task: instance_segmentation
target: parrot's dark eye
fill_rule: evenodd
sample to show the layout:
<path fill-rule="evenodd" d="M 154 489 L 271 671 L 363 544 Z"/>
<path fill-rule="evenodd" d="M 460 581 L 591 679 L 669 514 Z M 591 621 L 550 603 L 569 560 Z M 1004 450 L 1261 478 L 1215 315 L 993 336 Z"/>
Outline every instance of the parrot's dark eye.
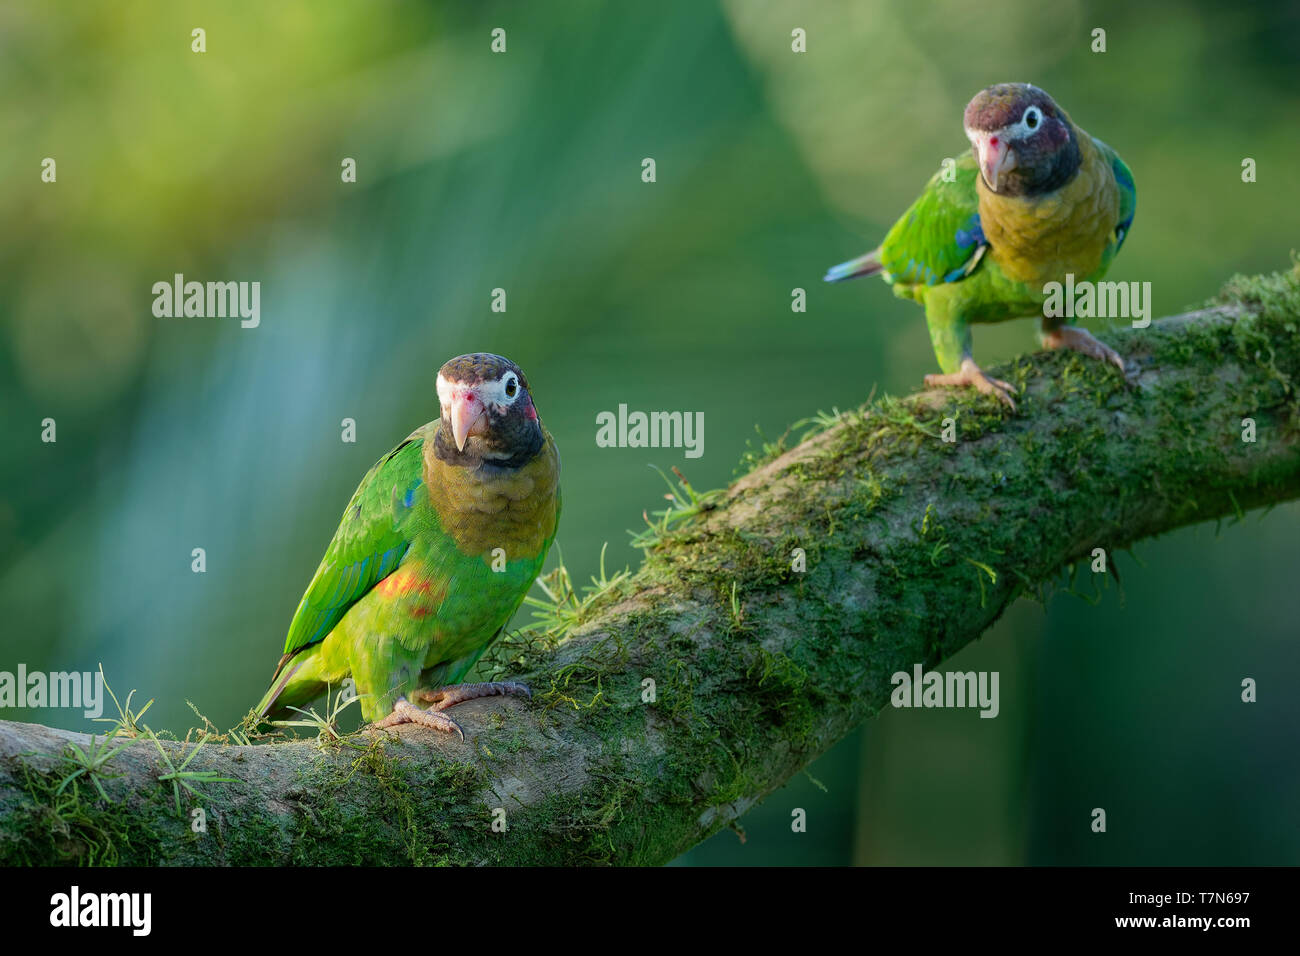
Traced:
<path fill-rule="evenodd" d="M 1040 125 L 1041 119 L 1041 112 L 1036 106 L 1031 106 L 1025 112 L 1022 118 L 1022 122 L 1027 129 L 1031 131 L 1035 130 Z"/>
<path fill-rule="evenodd" d="M 504 393 L 506 397 L 511 399 L 515 398 L 518 392 L 519 386 L 517 377 L 512 373 L 508 373 L 504 380 L 503 387 Z"/>

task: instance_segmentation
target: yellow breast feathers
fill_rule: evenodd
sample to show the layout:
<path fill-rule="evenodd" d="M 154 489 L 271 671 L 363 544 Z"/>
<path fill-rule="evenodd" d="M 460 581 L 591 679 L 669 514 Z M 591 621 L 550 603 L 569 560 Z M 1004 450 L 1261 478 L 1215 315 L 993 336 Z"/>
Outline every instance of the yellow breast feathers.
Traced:
<path fill-rule="evenodd" d="M 536 456 L 520 468 L 483 477 L 477 470 L 449 465 L 435 457 L 431 440 L 425 442 L 424 466 L 425 480 L 431 502 L 445 531 L 451 536 L 460 552 L 469 555 L 482 555 L 494 548 L 505 548 L 508 555 L 537 554 L 545 541 L 554 535 L 556 524 L 556 491 L 559 474 L 558 454 L 549 433 L 545 433 L 545 442 Z"/>
<path fill-rule="evenodd" d="M 1038 287 L 1071 273 L 1078 279 L 1088 278 L 1099 266 L 1105 249 L 1119 218 L 1120 196 L 1110 166 L 1094 144 L 1090 135 L 1075 127 L 1081 160 L 1077 175 L 1059 191 L 1041 196 L 1002 197 L 989 191 L 981 178 L 977 183 L 981 226 L 990 246 L 989 254 L 1009 278 Z"/>

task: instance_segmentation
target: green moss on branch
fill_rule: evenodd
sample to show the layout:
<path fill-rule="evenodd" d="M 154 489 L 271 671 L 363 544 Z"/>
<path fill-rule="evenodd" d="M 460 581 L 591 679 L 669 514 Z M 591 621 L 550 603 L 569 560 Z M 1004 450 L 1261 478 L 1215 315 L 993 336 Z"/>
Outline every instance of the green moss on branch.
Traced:
<path fill-rule="evenodd" d="M 727 490 L 703 496 L 680 484 L 672 507 L 648 520 L 645 563 L 634 575 L 599 579 L 585 598 L 551 582 L 558 601 L 543 627 L 498 644 L 482 667 L 528 679 L 535 699 L 474 701 L 458 709 L 468 744 L 416 727 L 318 748 L 307 741 L 251 747 L 210 741 L 189 767 L 216 781 L 188 794 L 178 817 L 156 746 L 140 740 L 113 757 L 103 796 L 85 779 L 59 790 L 63 748 L 85 737 L 30 725 L 0 723 L 0 863 L 663 863 L 727 825 L 886 703 L 893 672 L 937 664 L 976 637 L 1021 593 L 1041 594 L 1097 546 L 1111 553 L 1150 535 L 1300 496 L 1300 277 L 1293 273 L 1231 280 L 1208 308 L 1106 336 L 1130 364 L 1130 376 L 1073 354 L 1035 353 L 996 373 L 1020 386 L 1019 415 L 1006 415 L 990 398 L 936 390 L 809 421 L 806 438 L 787 452 L 776 442 Z M 191 813 L 202 808 L 207 832 L 195 833 Z M 1245 418 L 1254 421 L 1256 442 L 1242 441 Z M 941 439 L 947 424 L 956 424 L 956 443 Z"/>

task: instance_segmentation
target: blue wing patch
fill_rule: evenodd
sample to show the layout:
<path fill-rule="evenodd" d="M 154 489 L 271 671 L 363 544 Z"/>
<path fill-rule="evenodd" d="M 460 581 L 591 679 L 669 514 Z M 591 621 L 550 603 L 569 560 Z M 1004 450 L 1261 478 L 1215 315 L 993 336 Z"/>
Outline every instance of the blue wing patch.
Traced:
<path fill-rule="evenodd" d="M 944 283 L 956 282 L 970 274 L 981 259 L 987 244 L 978 213 L 974 213 L 967 221 L 963 228 L 959 228 L 954 235 L 959 249 L 972 249 L 971 257 L 960 266 L 952 270 L 944 276 Z"/>

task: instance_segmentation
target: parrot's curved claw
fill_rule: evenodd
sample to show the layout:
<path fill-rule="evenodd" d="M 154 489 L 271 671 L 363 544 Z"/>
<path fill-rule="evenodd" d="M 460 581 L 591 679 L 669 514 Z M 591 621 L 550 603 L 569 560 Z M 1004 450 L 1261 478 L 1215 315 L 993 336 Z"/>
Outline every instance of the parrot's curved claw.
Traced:
<path fill-rule="evenodd" d="M 987 376 L 970 357 L 962 360 L 960 372 L 950 374 L 930 374 L 925 376 L 924 382 L 927 387 L 945 387 L 968 386 L 975 387 L 981 394 L 992 395 L 1015 412 L 1017 407 L 1011 396 L 1016 390 L 1010 383 Z"/>
<path fill-rule="evenodd" d="M 393 711 L 386 717 L 370 725 L 370 730 L 380 730 L 406 723 L 413 723 L 433 729 L 457 734 L 463 742 L 465 738 L 464 731 L 458 723 L 436 709 L 424 710 L 412 704 L 404 697 L 399 697 L 394 706 Z"/>
<path fill-rule="evenodd" d="M 423 701 L 430 702 L 431 706 L 426 710 L 411 703 L 404 697 L 399 697 L 390 715 L 370 725 L 370 729 L 379 730 L 406 723 L 414 723 L 437 730 L 459 734 L 460 740 L 465 741 L 464 732 L 460 725 L 442 712 L 451 707 L 463 702 L 484 697 L 502 695 L 514 695 L 531 698 L 531 692 L 527 686 L 518 682 L 482 682 L 446 686 L 435 689 L 417 689 L 412 696 Z"/>

